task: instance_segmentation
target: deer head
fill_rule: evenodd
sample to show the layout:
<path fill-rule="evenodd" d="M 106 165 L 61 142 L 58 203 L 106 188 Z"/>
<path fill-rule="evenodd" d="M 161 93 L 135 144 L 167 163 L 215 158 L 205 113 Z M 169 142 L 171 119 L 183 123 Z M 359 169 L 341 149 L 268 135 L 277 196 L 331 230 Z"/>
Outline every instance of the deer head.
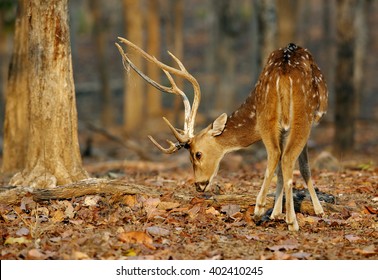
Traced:
<path fill-rule="evenodd" d="M 121 42 L 138 53 L 148 61 L 154 64 L 162 70 L 163 70 L 171 85 L 170 87 L 164 86 L 151 79 L 135 66 L 117 42 L 116 45 L 122 57 L 124 66 L 127 70 L 130 67 L 134 70 L 146 81 L 151 85 L 163 92 L 178 95 L 182 98 L 185 110 L 184 124 L 183 129 L 176 129 L 164 116 L 163 118 L 178 142 L 167 140 L 169 147 L 165 148 L 158 143 L 152 136 L 148 136 L 154 145 L 162 152 L 168 154 L 174 153 L 184 147 L 189 151 L 190 157 L 193 167 L 195 180 L 195 184 L 197 191 L 204 191 L 216 174 L 218 170 L 219 163 L 227 151 L 223 146 L 219 144 L 216 138 L 221 135 L 225 127 L 227 120 L 227 114 L 220 115 L 213 123 L 195 135 L 194 130 L 195 120 L 201 96 L 200 86 L 196 79 L 188 72 L 180 60 L 168 51 L 168 53 L 178 65 L 179 69 L 164 64 L 153 57 L 131 42 L 124 38 L 118 37 Z M 183 78 L 190 82 L 193 88 L 194 97 L 192 105 L 191 105 L 187 96 L 176 84 L 172 75 L 175 75 Z"/>

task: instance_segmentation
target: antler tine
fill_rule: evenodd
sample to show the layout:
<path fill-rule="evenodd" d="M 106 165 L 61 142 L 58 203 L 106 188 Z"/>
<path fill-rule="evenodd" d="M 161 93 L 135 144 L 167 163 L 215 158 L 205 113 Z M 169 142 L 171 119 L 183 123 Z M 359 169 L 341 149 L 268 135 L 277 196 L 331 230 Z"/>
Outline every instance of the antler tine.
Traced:
<path fill-rule="evenodd" d="M 184 131 L 190 138 L 194 136 L 194 129 L 195 119 L 197 112 L 201 96 L 200 87 L 198 82 L 185 68 L 181 61 L 172 54 L 168 52 L 178 65 L 180 69 L 176 69 L 161 62 L 154 57 L 150 55 L 134 44 L 126 39 L 121 37 L 117 37 L 120 41 L 139 53 L 147 60 L 153 63 L 163 70 L 172 84 L 171 88 L 164 87 L 155 82 L 151 83 L 152 79 L 146 79 L 146 76 L 142 73 L 143 75 L 137 71 L 139 75 L 152 85 L 161 90 L 165 92 L 171 93 L 178 94 L 183 98 L 185 109 L 185 118 Z M 173 80 L 170 74 L 173 74 L 182 77 L 186 79 L 191 83 L 193 87 L 194 97 L 192 106 L 191 108 L 187 97 L 176 85 Z M 122 56 L 128 60 L 127 56 L 122 54 L 123 52 L 120 51 Z M 128 62 L 131 67 L 135 70 L 132 64 Z M 161 87 L 157 87 L 158 84 Z"/>
<path fill-rule="evenodd" d="M 173 143 L 172 141 L 166 140 L 169 144 L 170 146 L 169 148 L 165 148 L 160 145 L 153 137 L 149 135 L 148 137 L 155 146 L 161 151 L 167 154 L 171 154 L 176 152 L 183 146 L 179 143 Z"/>
<path fill-rule="evenodd" d="M 174 55 L 169 51 L 166 52 L 173 58 L 180 68 L 181 70 L 187 72 L 186 68 L 184 66 L 180 60 Z"/>
<path fill-rule="evenodd" d="M 181 134 L 164 116 L 163 119 L 167 124 L 170 129 L 176 138 L 179 142 L 180 143 L 187 143 L 189 140 L 190 138 L 187 134 L 186 135 L 184 130 L 184 134 Z"/>
<path fill-rule="evenodd" d="M 178 65 L 181 70 L 187 75 L 183 76 L 192 84 L 194 93 L 193 107 L 191 109 L 190 113 L 186 118 L 185 125 L 189 126 L 188 127 L 188 133 L 190 138 L 193 137 L 194 133 L 194 127 L 196 115 L 199 105 L 201 97 L 201 93 L 199 84 L 197 80 L 187 71 L 185 67 L 179 59 L 170 52 L 168 50 L 168 53 L 175 61 Z"/>
<path fill-rule="evenodd" d="M 175 94 L 179 94 L 175 92 L 173 88 L 164 86 L 151 79 L 138 69 L 135 64 L 133 64 L 131 60 L 129 58 L 124 52 L 121 46 L 117 43 L 115 43 L 122 57 L 123 64 L 125 69 L 128 70 L 128 68 L 125 64 L 129 65 L 132 69 L 146 81 L 151 85 L 163 92 Z"/>

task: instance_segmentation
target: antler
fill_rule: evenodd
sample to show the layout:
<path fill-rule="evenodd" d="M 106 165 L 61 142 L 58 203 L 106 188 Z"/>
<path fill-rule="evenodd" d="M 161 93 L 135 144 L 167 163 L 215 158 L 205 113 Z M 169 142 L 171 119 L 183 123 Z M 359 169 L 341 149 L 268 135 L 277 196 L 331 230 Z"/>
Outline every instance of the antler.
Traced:
<path fill-rule="evenodd" d="M 166 141 L 170 144 L 170 148 L 164 148 L 154 140 L 153 136 L 149 136 L 150 140 L 162 151 L 166 153 L 174 153 L 182 147 L 194 136 L 194 128 L 195 120 L 201 96 L 200 87 L 197 81 L 186 69 L 180 60 L 168 51 L 168 53 L 175 61 L 178 65 L 180 69 L 176 69 L 161 62 L 154 57 L 150 55 L 134 44 L 126 39 L 118 36 L 118 40 L 134 50 L 141 55 L 147 60 L 163 70 L 168 79 L 171 84 L 171 87 L 164 86 L 151 79 L 147 76 L 139 69 L 134 65 L 118 43 L 115 43 L 122 57 L 124 66 L 127 70 L 127 64 L 134 70 L 146 81 L 151 85 L 163 92 L 180 95 L 184 103 L 185 113 L 184 130 L 182 131 L 175 128 L 173 126 L 166 118 L 163 118 L 178 141 L 178 143 L 174 143 L 168 140 Z M 189 100 L 183 91 L 178 88 L 171 74 L 179 76 L 189 81 L 193 85 L 194 97 L 192 107 L 191 106 Z"/>

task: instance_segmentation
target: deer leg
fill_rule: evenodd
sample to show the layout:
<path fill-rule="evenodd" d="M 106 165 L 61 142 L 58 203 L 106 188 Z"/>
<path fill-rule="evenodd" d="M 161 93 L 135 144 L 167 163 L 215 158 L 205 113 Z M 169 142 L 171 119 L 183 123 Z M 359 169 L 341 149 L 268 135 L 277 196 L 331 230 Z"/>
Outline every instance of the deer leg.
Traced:
<path fill-rule="evenodd" d="M 311 173 L 308 161 L 308 155 L 307 144 L 306 144 L 301 153 L 299 157 L 299 166 L 300 172 L 304 180 L 309 191 L 310 195 L 314 208 L 315 213 L 318 215 L 323 215 L 324 213 L 323 209 L 316 194 L 312 181 L 311 177 Z"/>
<path fill-rule="evenodd" d="M 266 139 L 262 138 L 268 154 L 267 166 L 262 186 L 256 200 L 256 204 L 254 213 L 255 217 L 260 217 L 264 214 L 265 210 L 266 198 L 268 189 L 272 179 L 274 175 L 274 172 L 276 168 L 280 158 L 280 152 L 281 154 L 280 148 L 278 143 L 275 144 L 274 138 L 270 138 Z"/>
<path fill-rule="evenodd" d="M 296 218 L 294 207 L 293 196 L 293 183 L 292 176 L 294 168 L 294 164 L 296 160 L 292 154 L 288 153 L 286 153 L 283 157 L 282 161 L 283 167 L 283 182 L 285 193 L 285 199 L 286 217 L 286 221 L 288 225 L 289 230 L 293 231 L 297 231 L 299 228 Z"/>
<path fill-rule="evenodd" d="M 283 190 L 283 179 L 282 170 L 281 161 L 279 161 L 277 169 L 277 182 L 275 198 L 275 202 L 273 210 L 271 215 L 270 218 L 273 219 L 277 218 L 281 213 L 282 215 L 282 210 Z"/>
<path fill-rule="evenodd" d="M 289 137 L 284 149 L 281 160 L 282 164 L 283 182 L 285 193 L 286 222 L 290 231 L 297 231 L 299 228 L 295 213 L 294 207 L 293 194 L 293 174 L 295 163 L 302 151 L 306 144 L 310 130 L 310 127 L 303 126 L 303 124 L 299 123 L 294 123 L 292 126 L 292 130 Z M 298 137 L 299 134 L 302 137 Z"/>
<path fill-rule="evenodd" d="M 283 182 L 282 167 L 282 163 L 280 159 L 276 172 L 277 174 L 277 181 L 275 198 L 275 202 L 273 210 L 271 215 L 270 218 L 273 219 L 277 218 L 281 213 L 282 215 L 282 209 L 283 203 L 282 205 L 283 195 Z M 281 133 L 280 142 L 280 150 L 283 151 L 285 140 L 286 140 L 287 132 L 283 132 Z"/>

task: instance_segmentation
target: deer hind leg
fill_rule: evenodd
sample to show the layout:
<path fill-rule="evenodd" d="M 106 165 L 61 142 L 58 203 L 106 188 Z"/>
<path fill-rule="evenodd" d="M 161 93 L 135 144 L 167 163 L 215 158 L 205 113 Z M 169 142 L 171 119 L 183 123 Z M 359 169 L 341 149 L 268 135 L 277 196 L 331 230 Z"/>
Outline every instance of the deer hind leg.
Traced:
<path fill-rule="evenodd" d="M 283 189 L 283 177 L 282 172 L 281 161 L 279 161 L 276 173 L 277 173 L 277 181 L 276 190 L 274 207 L 272 213 L 270 217 L 272 219 L 276 219 L 282 213 Z"/>
<path fill-rule="evenodd" d="M 274 207 L 272 213 L 270 217 L 271 219 L 275 219 L 279 217 L 278 216 L 282 214 L 282 210 L 283 202 L 282 204 L 283 198 L 283 181 L 282 166 L 281 159 L 278 164 L 276 172 L 277 176 L 276 192 L 275 196 L 275 200 Z M 285 142 L 286 136 L 287 136 L 285 131 L 281 134 L 280 143 L 280 148 L 282 152 L 283 148 Z"/>
<path fill-rule="evenodd" d="M 287 142 L 284 149 L 281 160 L 282 164 L 283 182 L 285 193 L 286 222 L 290 231 L 297 231 L 299 228 L 295 213 L 294 207 L 293 196 L 293 174 L 295 163 L 302 151 L 306 144 L 309 134 L 309 127 L 303 126 L 296 124 L 299 126 L 293 125 L 293 126 Z"/>
<path fill-rule="evenodd" d="M 304 180 L 309 191 L 310 195 L 314 208 L 315 213 L 318 215 L 323 215 L 324 213 L 323 209 L 316 194 L 312 181 L 311 177 L 311 173 L 308 160 L 308 155 L 307 144 L 306 144 L 301 153 L 299 157 L 299 166 L 300 172 Z"/>
<path fill-rule="evenodd" d="M 265 212 L 266 197 L 267 195 L 268 189 L 272 180 L 273 176 L 281 155 L 281 151 L 278 139 L 280 137 L 275 137 L 271 133 L 264 135 L 262 132 L 262 139 L 267 151 L 268 156 L 267 163 L 267 167 L 265 173 L 264 180 L 261 188 L 256 200 L 256 204 L 254 214 L 256 218 L 261 217 Z"/>

